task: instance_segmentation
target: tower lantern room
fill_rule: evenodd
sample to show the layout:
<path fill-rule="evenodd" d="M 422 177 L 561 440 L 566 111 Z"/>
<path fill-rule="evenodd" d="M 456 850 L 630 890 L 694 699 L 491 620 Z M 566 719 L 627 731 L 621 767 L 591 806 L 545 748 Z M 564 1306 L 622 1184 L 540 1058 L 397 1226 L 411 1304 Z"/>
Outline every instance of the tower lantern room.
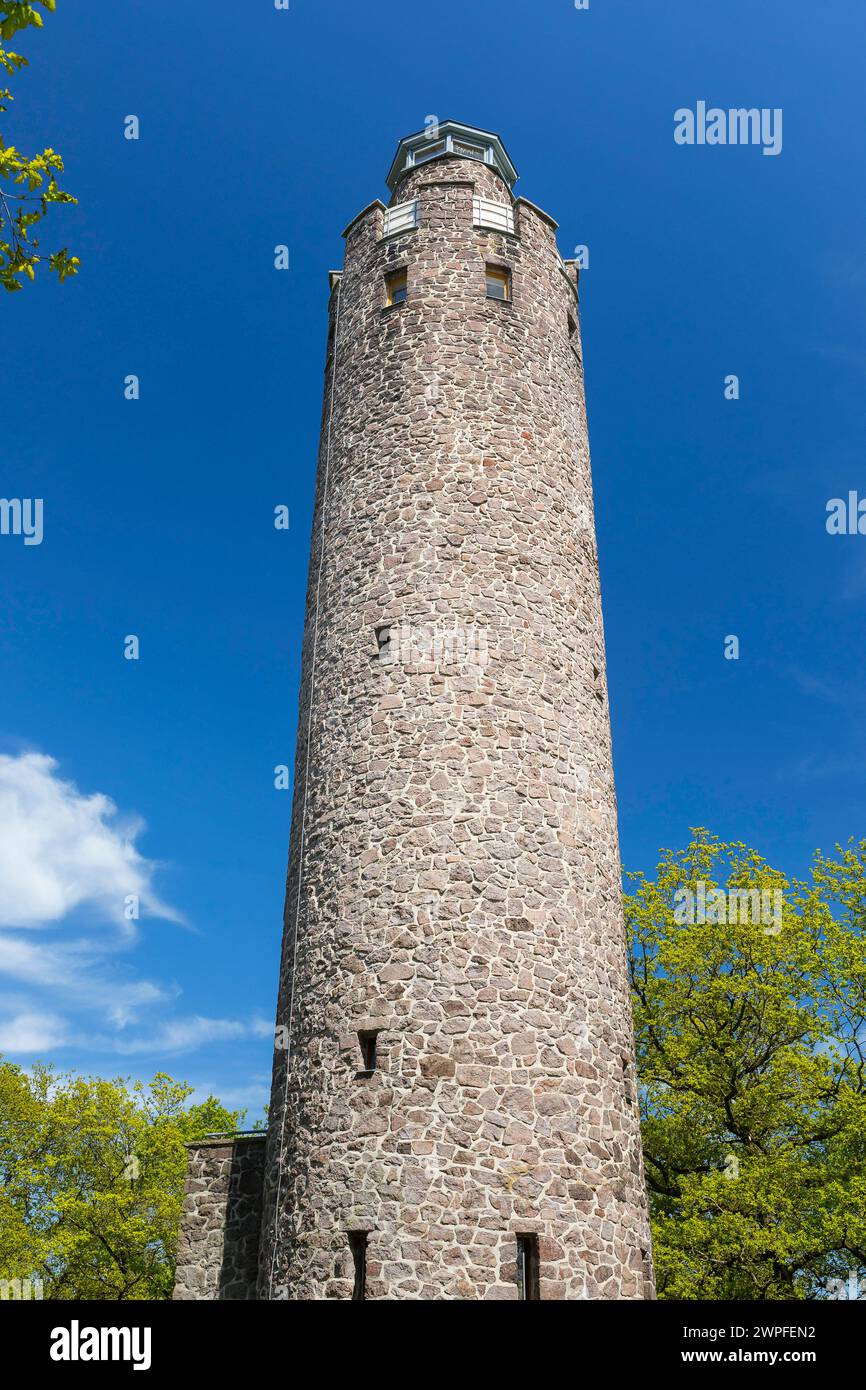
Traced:
<path fill-rule="evenodd" d="M 442 122 L 430 122 L 424 130 L 401 139 L 387 177 L 387 184 L 393 196 L 401 179 L 413 169 L 435 160 L 452 159 L 472 159 L 497 170 L 511 191 L 519 176 L 499 136 L 472 126 L 449 120 Z"/>

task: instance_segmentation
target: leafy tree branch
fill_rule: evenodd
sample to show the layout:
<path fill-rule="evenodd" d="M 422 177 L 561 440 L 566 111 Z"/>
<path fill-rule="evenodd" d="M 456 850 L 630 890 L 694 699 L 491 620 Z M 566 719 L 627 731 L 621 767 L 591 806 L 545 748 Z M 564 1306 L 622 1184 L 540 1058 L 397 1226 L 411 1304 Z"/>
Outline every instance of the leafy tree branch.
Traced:
<path fill-rule="evenodd" d="M 77 200 L 58 185 L 57 176 L 63 172 L 63 159 L 52 147 L 45 148 L 40 154 L 29 156 L 19 151 L 0 134 L 0 284 L 9 292 L 22 288 L 25 279 L 34 280 L 41 257 L 35 228 L 46 216 L 51 203 L 73 203 Z M 27 65 L 27 58 L 5 46 L 20 30 L 43 27 L 42 10 L 54 12 L 57 0 L 0 0 L 0 69 L 12 77 Z M 62 280 L 78 272 L 79 260 L 64 247 L 48 255 L 48 267 Z M 0 89 L 0 113 L 6 112 L 13 95 L 7 86 Z"/>

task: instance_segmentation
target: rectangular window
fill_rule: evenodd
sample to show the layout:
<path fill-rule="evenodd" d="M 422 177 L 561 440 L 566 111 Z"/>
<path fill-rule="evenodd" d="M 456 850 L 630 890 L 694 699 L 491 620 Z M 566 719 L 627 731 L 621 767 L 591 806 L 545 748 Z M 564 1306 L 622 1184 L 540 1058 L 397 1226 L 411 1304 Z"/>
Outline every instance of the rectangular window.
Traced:
<path fill-rule="evenodd" d="M 385 211 L 383 223 L 383 236 L 388 236 L 417 227 L 419 222 L 419 200 L 414 199 L 392 207 Z"/>
<path fill-rule="evenodd" d="M 386 306 L 391 306 L 401 304 L 406 301 L 408 289 L 406 268 L 405 267 L 386 276 Z"/>
<path fill-rule="evenodd" d="M 349 1232 L 349 1242 L 354 1264 L 354 1286 L 352 1296 L 353 1301 L 363 1301 L 366 1297 L 366 1277 L 368 1232 L 364 1231 Z"/>
<path fill-rule="evenodd" d="M 372 1072 L 376 1069 L 377 1061 L 377 1033 L 372 1031 L 358 1033 L 362 1059 L 362 1069 L 366 1072 Z"/>
<path fill-rule="evenodd" d="M 539 1275 L 538 1236 L 531 1234 L 517 1236 L 517 1273 L 518 1299 L 524 1301 L 540 1301 Z"/>
<path fill-rule="evenodd" d="M 485 152 L 484 148 L 472 144 L 468 144 L 452 139 L 452 152 L 456 155 L 463 157 L 475 159 L 483 162 L 485 158 Z"/>
<path fill-rule="evenodd" d="M 414 164 L 418 164 L 426 161 L 445 151 L 446 146 L 444 141 L 438 141 L 415 150 L 413 158 Z"/>
<path fill-rule="evenodd" d="M 631 1082 L 631 1070 L 630 1063 L 628 1058 L 622 1057 L 623 1076 L 624 1092 L 626 1101 L 630 1106 L 634 1104 L 634 1097 Z"/>
<path fill-rule="evenodd" d="M 376 627 L 375 633 L 378 649 L 378 659 L 384 663 L 390 662 L 393 658 L 391 646 L 391 638 L 392 634 L 390 625 Z"/>
<path fill-rule="evenodd" d="M 515 231 L 514 213 L 512 205 L 476 197 L 473 201 L 473 222 L 475 226 L 486 227 L 500 231 L 509 235 L 514 235 Z"/>
<path fill-rule="evenodd" d="M 486 297 L 506 302 L 511 300 L 511 274 L 507 268 L 487 264 L 486 271 Z"/>

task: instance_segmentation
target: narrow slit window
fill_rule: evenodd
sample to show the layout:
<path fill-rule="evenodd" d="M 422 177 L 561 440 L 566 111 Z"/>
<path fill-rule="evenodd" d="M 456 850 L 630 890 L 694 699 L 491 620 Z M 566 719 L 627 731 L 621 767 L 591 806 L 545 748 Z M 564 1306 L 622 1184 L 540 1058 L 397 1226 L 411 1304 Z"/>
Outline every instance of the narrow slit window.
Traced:
<path fill-rule="evenodd" d="M 407 274 L 406 267 L 385 276 L 386 296 L 386 308 L 406 302 L 408 293 Z"/>
<path fill-rule="evenodd" d="M 391 638 L 391 629 L 390 625 L 384 625 L 376 628 L 376 638 L 378 649 L 378 659 L 382 662 L 388 662 L 392 659 Z"/>
<path fill-rule="evenodd" d="M 604 699 L 604 688 L 600 668 L 593 664 L 593 689 L 595 697 L 602 703 Z"/>
<path fill-rule="evenodd" d="M 511 300 L 511 273 L 506 267 L 487 265 L 486 270 L 486 297 L 506 302 Z"/>
<path fill-rule="evenodd" d="M 368 1232 L 364 1231 L 349 1232 L 349 1242 L 354 1264 L 354 1286 L 352 1296 L 352 1301 L 362 1301 L 366 1299 L 367 1252 Z"/>
<path fill-rule="evenodd" d="M 628 1058 L 623 1058 L 622 1061 L 624 1090 L 627 1103 L 630 1105 L 634 1104 L 634 1097 L 631 1080 L 631 1068 Z"/>
<path fill-rule="evenodd" d="M 372 1072 L 376 1070 L 377 1064 L 377 1042 L 378 1034 L 374 1031 L 363 1031 L 358 1034 L 362 1059 L 362 1071 L 367 1072 Z"/>
<path fill-rule="evenodd" d="M 540 1300 L 539 1283 L 539 1270 L 538 1239 L 537 1235 L 518 1235 L 517 1240 L 517 1275 L 518 1299 L 522 1301 L 536 1301 Z"/>

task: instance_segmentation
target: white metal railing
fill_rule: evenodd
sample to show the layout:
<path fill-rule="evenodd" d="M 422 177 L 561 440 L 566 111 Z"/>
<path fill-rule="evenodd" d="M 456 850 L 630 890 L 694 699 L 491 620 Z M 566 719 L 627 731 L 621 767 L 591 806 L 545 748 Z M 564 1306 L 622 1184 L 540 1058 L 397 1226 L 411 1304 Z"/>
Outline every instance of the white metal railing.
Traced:
<path fill-rule="evenodd" d="M 515 231 L 514 214 L 512 205 L 474 197 L 473 202 L 473 225 L 488 227 L 513 235 Z"/>
<path fill-rule="evenodd" d="M 419 203 L 416 198 L 390 208 L 386 210 L 384 216 L 383 235 L 385 236 L 411 229 L 418 226 L 419 216 Z"/>

